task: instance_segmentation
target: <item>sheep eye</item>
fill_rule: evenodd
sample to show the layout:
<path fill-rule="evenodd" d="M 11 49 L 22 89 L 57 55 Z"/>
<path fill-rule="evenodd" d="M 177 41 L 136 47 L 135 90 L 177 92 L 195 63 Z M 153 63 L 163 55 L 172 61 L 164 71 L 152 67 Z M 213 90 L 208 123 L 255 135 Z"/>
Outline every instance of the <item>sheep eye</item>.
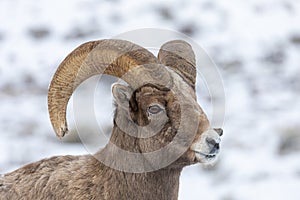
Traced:
<path fill-rule="evenodd" d="M 162 108 L 161 107 L 157 105 L 152 105 L 154 106 L 149 106 L 148 108 L 148 112 L 151 114 L 157 114 L 162 111 Z"/>

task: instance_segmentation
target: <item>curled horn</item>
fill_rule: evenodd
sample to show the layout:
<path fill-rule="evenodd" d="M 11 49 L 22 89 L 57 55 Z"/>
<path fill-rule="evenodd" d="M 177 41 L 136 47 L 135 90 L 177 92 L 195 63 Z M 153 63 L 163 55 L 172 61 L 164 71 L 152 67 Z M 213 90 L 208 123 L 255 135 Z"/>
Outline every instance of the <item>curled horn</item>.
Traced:
<path fill-rule="evenodd" d="M 161 73 L 163 69 L 158 63 L 159 63 L 156 57 L 150 52 L 142 47 L 127 41 L 121 40 L 109 40 L 102 40 L 89 42 L 81 45 L 68 55 L 59 66 L 51 82 L 48 93 L 48 108 L 51 122 L 57 136 L 61 138 L 66 134 L 68 130 L 66 118 L 66 111 L 68 102 L 76 87 L 85 80 L 94 75 L 101 74 L 105 74 L 115 76 L 121 78 L 133 87 L 146 82 L 156 81 L 155 78 L 160 79 L 167 74 L 165 73 Z M 133 69 L 133 74 L 127 76 L 126 74 L 137 66 L 138 70 Z M 152 73 L 152 75 L 146 75 Z"/>
<path fill-rule="evenodd" d="M 196 64 L 195 55 L 191 45 L 184 41 L 180 40 L 174 40 L 166 43 L 162 45 L 158 54 L 158 58 L 161 63 L 172 68 L 174 70 L 194 89 L 195 89 L 196 76 Z"/>

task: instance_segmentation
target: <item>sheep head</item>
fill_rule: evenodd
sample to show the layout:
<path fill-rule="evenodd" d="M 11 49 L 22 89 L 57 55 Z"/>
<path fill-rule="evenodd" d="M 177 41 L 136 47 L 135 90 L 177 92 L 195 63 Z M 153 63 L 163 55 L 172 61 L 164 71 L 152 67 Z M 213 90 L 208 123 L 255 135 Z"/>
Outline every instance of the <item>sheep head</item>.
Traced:
<path fill-rule="evenodd" d="M 129 85 L 113 84 L 112 91 L 116 104 L 116 110 L 114 120 L 114 129 L 109 143 L 99 155 L 104 154 L 117 155 L 121 158 L 122 162 L 126 162 L 127 156 L 122 154 L 122 150 L 142 154 L 144 165 L 152 165 L 153 168 L 158 169 L 157 164 L 163 167 L 181 167 L 198 162 L 208 162 L 214 160 L 219 150 L 220 137 L 222 133 L 222 129 L 212 129 L 206 116 L 197 102 L 195 91 L 196 73 L 195 55 L 190 45 L 184 41 L 178 40 L 167 42 L 161 48 L 157 58 L 147 50 L 130 42 L 122 40 L 101 40 L 83 44 L 68 55 L 59 67 L 53 78 L 49 89 L 48 102 L 50 118 L 54 129 L 58 137 L 62 137 L 67 133 L 66 110 L 69 98 L 78 85 L 90 77 L 97 74 L 106 74 L 118 77 L 124 80 Z M 159 150 L 160 154 L 150 154 Z M 173 161 L 164 163 L 164 160 Z"/>

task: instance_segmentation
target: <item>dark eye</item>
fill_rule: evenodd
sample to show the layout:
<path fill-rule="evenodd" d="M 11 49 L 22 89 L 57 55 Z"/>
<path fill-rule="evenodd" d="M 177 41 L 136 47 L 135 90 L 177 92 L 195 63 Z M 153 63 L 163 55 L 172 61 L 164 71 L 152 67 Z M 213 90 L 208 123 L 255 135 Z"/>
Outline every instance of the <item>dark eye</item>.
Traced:
<path fill-rule="evenodd" d="M 160 106 L 156 105 L 151 105 L 153 106 L 149 106 L 147 111 L 151 114 L 157 114 L 162 111 L 162 108 Z"/>

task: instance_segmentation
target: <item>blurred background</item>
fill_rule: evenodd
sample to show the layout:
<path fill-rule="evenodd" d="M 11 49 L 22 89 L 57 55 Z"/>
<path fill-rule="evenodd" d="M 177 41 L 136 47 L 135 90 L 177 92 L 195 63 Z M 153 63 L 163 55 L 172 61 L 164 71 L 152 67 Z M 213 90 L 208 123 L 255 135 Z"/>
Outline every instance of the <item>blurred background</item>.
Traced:
<path fill-rule="evenodd" d="M 50 124 L 47 108 L 47 91 L 49 83 L 58 65 L 68 53 L 80 44 L 87 41 L 112 37 L 121 33 L 141 28 L 160 28 L 178 31 L 189 36 L 204 48 L 218 67 L 223 79 L 226 97 L 226 111 L 221 158 L 215 167 L 208 167 L 197 165 L 185 168 L 182 174 L 180 186 L 179 199 L 245 200 L 260 199 L 283 199 L 296 200 L 300 199 L 300 48 L 300 1 L 284 0 L 213 1 L 209 0 L 202 1 L 192 0 L 179 1 L 137 0 L 75 0 L 71 1 L 49 0 L 0 0 L 0 148 L 0 174 L 8 172 L 30 162 L 54 155 L 77 154 L 84 154 L 88 153 L 75 134 L 61 142 L 56 138 Z M 96 90 L 101 97 L 98 113 L 104 133 L 109 133 L 112 125 L 111 118 L 113 114 L 112 100 L 110 90 L 111 79 L 104 79 L 105 84 Z M 199 102 L 203 102 L 203 109 L 206 110 L 207 95 L 198 91 Z M 82 120 L 88 129 L 94 130 L 89 124 L 87 117 L 83 115 Z M 71 133 L 75 128 L 74 123 L 70 122 Z"/>

